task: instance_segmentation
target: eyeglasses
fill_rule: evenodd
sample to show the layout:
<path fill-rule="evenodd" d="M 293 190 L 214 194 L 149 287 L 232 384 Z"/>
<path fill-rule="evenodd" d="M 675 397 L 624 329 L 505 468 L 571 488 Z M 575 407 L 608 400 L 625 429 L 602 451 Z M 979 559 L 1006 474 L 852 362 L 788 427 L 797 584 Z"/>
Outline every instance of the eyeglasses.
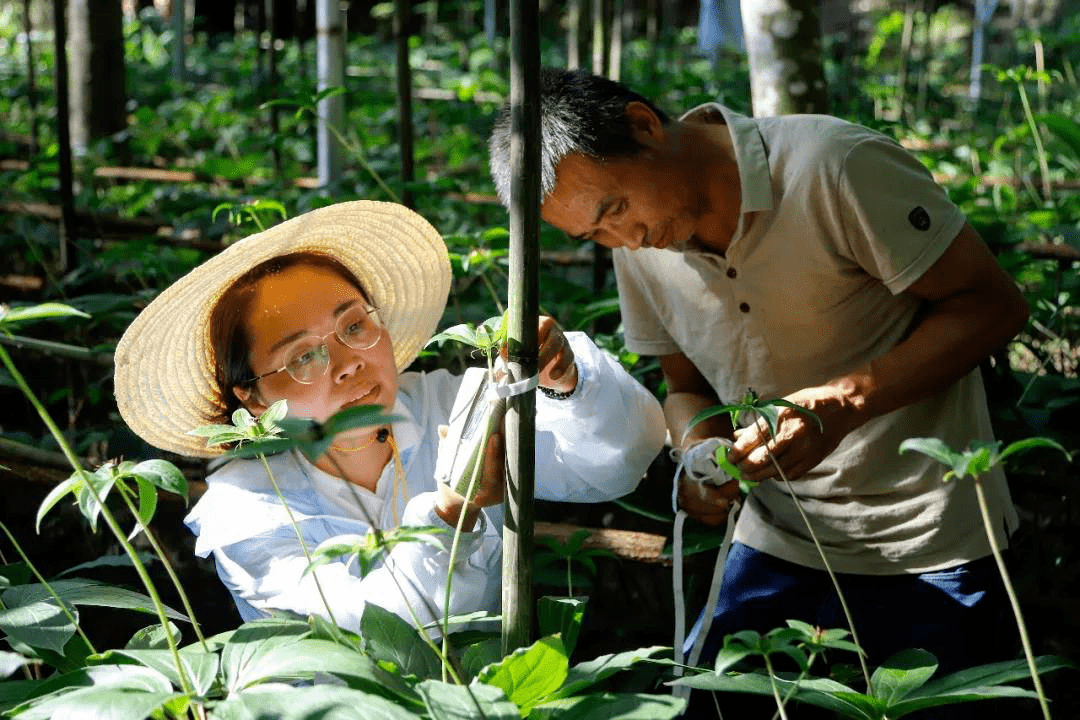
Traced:
<path fill-rule="evenodd" d="M 283 371 L 287 372 L 294 381 L 303 384 L 310 384 L 326 373 L 329 367 L 329 350 L 326 339 L 334 334 L 341 343 L 353 349 L 364 350 L 375 346 L 382 336 L 383 328 L 377 317 L 377 308 L 364 305 L 354 305 L 340 315 L 333 331 L 322 336 L 311 335 L 303 337 L 289 345 L 284 355 L 285 363 L 282 367 L 259 375 L 246 382 L 253 383 L 268 376 Z"/>

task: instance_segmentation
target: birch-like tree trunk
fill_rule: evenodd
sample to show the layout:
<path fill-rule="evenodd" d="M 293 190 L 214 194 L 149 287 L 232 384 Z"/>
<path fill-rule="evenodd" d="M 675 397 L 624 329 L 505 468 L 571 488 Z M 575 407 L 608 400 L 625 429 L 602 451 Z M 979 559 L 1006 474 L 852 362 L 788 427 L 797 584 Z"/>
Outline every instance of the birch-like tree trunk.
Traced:
<path fill-rule="evenodd" d="M 828 97 L 821 52 L 821 34 L 818 0 L 742 0 L 742 15 L 744 36 L 750 64 L 753 114 L 758 117 L 798 113 L 828 113 Z"/>
<path fill-rule="evenodd" d="M 344 27 L 338 0 L 316 0 L 317 68 L 317 87 L 319 92 L 344 85 Z M 344 128 L 344 98 L 342 93 L 321 99 L 317 107 L 318 118 L 317 129 L 317 159 L 319 185 L 326 185 L 340 181 L 343 167 L 343 149 L 333 132 L 342 132 Z"/>

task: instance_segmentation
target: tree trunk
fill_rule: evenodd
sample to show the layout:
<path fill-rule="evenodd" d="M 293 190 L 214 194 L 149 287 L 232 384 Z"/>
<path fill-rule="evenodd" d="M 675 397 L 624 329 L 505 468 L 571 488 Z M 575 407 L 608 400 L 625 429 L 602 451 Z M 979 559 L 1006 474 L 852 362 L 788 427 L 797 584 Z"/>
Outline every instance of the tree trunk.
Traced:
<path fill-rule="evenodd" d="M 316 0 L 317 68 L 317 88 L 319 92 L 343 85 L 344 77 L 343 59 L 344 29 L 338 0 Z M 319 100 L 317 107 L 318 118 L 317 127 L 317 159 L 319 184 L 323 186 L 339 182 L 342 176 L 343 160 L 343 149 L 334 132 L 343 132 L 344 120 L 344 99 L 341 93 Z"/>
<path fill-rule="evenodd" d="M 592 0 L 592 71 L 594 75 L 604 75 L 604 47 L 605 33 L 604 28 L 605 6 L 605 0 Z"/>
<path fill-rule="evenodd" d="M 573 70 L 580 68 L 580 46 L 581 4 L 582 0 L 569 0 L 567 8 L 567 68 Z"/>
<path fill-rule="evenodd" d="M 616 81 L 621 80 L 621 61 L 625 15 L 624 0 L 613 0 L 611 17 L 608 68 L 608 77 Z"/>
<path fill-rule="evenodd" d="M 30 134 L 29 157 L 31 162 L 35 161 L 38 151 L 38 136 L 35 65 L 32 42 L 31 0 L 23 0 L 23 23 L 26 40 L 25 51 L 26 55 L 28 88 L 27 95 L 30 125 Z"/>
<path fill-rule="evenodd" d="M 78 152 L 84 152 L 92 140 L 110 136 L 126 128 L 126 106 L 125 71 L 121 0 L 96 0 L 92 12 L 86 0 L 70 0 L 69 11 L 71 59 L 70 64 L 70 97 L 71 105 L 70 128 L 73 148 Z"/>
<path fill-rule="evenodd" d="M 410 4 L 408 0 L 395 0 L 394 30 L 397 50 L 396 57 L 396 66 L 399 130 L 398 134 L 401 159 L 401 177 L 403 185 L 401 200 L 404 205 L 411 208 L 415 207 L 414 194 L 411 185 L 414 180 L 414 164 L 411 71 L 409 56 L 409 36 Z"/>
<path fill-rule="evenodd" d="M 753 114 L 758 117 L 797 113 L 828 113 L 828 99 L 821 53 L 821 32 L 817 0 L 742 0 L 742 20 L 750 65 Z"/>

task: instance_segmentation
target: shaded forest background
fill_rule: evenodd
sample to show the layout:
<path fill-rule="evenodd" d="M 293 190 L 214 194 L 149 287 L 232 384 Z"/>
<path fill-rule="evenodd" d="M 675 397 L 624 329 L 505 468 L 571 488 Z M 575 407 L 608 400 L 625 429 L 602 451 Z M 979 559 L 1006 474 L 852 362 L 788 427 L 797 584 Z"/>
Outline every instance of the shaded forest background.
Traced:
<path fill-rule="evenodd" d="M 77 2 L 66 15 L 67 93 L 58 93 L 54 3 L 8 0 L 0 11 L 0 301 L 11 306 L 61 300 L 90 314 L 90 320 L 44 322 L 0 339 L 87 464 L 163 456 L 124 428 L 111 394 L 111 352 L 122 330 L 154 294 L 225 244 L 287 216 L 349 198 L 407 201 L 441 230 L 451 249 L 456 281 L 443 325 L 483 319 L 501 310 L 506 297 L 507 221 L 487 175 L 486 137 L 495 111 L 508 94 L 508 22 L 502 2 L 377 3 L 363 0 L 340 4 L 339 78 L 320 93 L 316 2 Z M 824 80 L 813 107 L 880 129 L 919 154 L 1025 290 L 1033 319 L 1017 340 L 983 366 L 998 437 L 1007 442 L 1035 435 L 1051 436 L 1073 451 L 1080 449 L 1077 266 L 1080 255 L 1080 128 L 1077 110 L 1080 9 L 1061 2 L 787 2 L 809 18 L 810 53 L 787 56 L 787 71 Z M 541 52 L 545 64 L 583 66 L 624 80 L 672 113 L 712 99 L 749 114 L 759 110 L 759 89 L 769 81 L 753 35 L 733 23 L 732 3 L 659 0 L 541 2 Z M 1052 454 L 1030 453 L 1007 467 L 1022 525 L 1013 542 L 1012 564 L 1038 652 L 1080 658 L 1077 467 Z M 49 574 L 117 550 L 111 538 L 91 531 L 74 507 L 53 514 L 35 532 L 34 513 L 51 486 L 69 474 L 56 446 L 8 374 L 0 369 L 0 517 Z M 574 564 L 576 586 L 592 595 L 583 642 L 604 650 L 670 643 L 670 567 L 665 563 L 601 556 Z M 624 348 L 606 252 L 545 227 L 541 230 L 541 308 L 568 327 L 588 330 L 655 392 L 663 392 L 657 365 Z M 642 488 L 624 502 L 592 506 L 542 505 L 537 517 L 552 522 L 670 536 L 670 463 L 659 457 Z M 165 499 L 154 526 L 197 601 L 200 619 L 210 632 L 239 621 L 210 564 L 194 558 L 181 503 Z M 96 632 L 120 645 L 145 622 L 102 611 Z M 1071 676 L 1046 678 L 1060 718 L 1080 712 Z M 541 591 L 565 593 L 564 570 L 541 545 Z M 417 367 L 462 366 L 474 361 L 449 347 L 422 355 Z M 196 493 L 207 468 L 184 458 L 168 457 L 185 471 Z M 714 532 L 693 526 L 690 544 L 703 550 L 716 546 Z M 714 553 L 702 551 L 689 560 L 698 578 L 708 577 Z M 119 570 L 101 577 L 130 585 L 133 578 Z M 703 598 L 703 579 L 691 591 Z"/>

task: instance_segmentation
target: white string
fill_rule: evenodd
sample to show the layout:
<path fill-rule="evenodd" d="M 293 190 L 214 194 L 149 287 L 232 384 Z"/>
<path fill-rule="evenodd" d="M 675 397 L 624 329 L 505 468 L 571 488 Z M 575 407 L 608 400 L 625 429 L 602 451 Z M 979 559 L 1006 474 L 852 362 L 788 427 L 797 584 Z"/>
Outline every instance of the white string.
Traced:
<path fill-rule="evenodd" d="M 723 571 L 733 538 L 735 524 L 741 507 L 738 499 L 731 504 L 724 536 L 716 560 L 705 607 L 702 614 L 702 623 L 688 659 L 685 658 L 684 647 L 686 632 L 686 614 L 683 588 L 684 552 L 683 531 L 687 513 L 678 507 L 679 475 L 684 471 L 685 453 L 679 453 L 679 460 L 673 477 L 672 506 L 675 513 L 673 532 L 673 595 L 675 619 L 673 652 L 676 665 L 674 672 L 675 678 L 683 675 L 683 664 L 695 666 L 700 658 L 705 639 L 711 627 L 723 580 Z M 675 685 L 672 690 L 672 696 L 686 700 L 692 688 Z"/>
<path fill-rule="evenodd" d="M 495 391 L 498 397 L 503 398 L 520 395 L 535 389 L 539 383 L 539 376 L 535 375 L 529 378 L 511 383 L 502 383 L 495 385 Z"/>

